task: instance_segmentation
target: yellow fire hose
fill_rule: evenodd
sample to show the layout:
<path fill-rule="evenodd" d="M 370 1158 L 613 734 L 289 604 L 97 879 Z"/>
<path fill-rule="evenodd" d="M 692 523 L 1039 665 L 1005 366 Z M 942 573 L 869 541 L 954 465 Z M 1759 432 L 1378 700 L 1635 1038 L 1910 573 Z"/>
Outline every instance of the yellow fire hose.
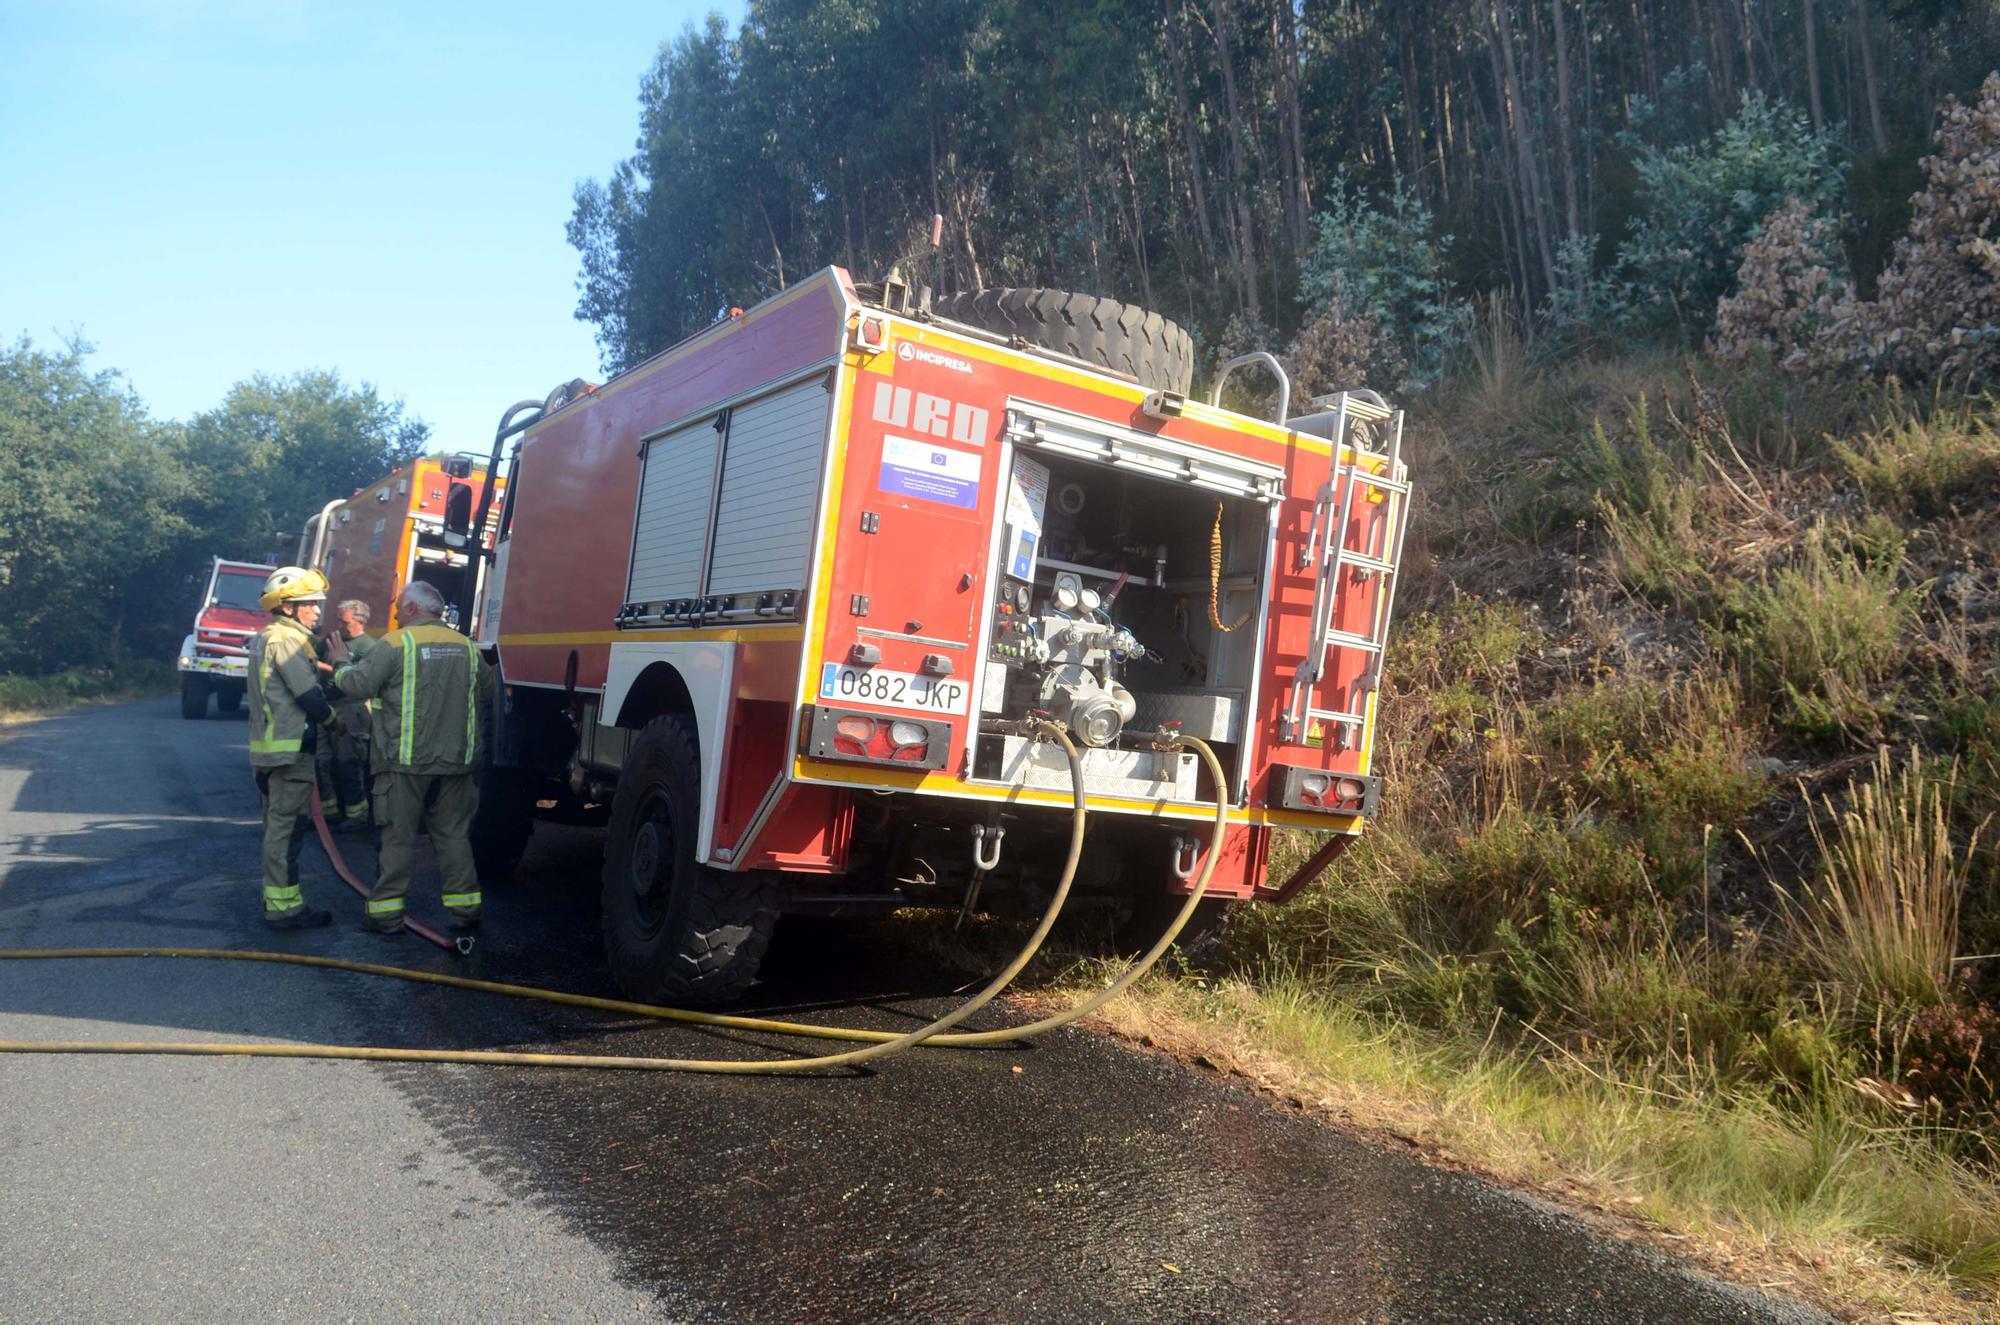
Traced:
<path fill-rule="evenodd" d="M 388 1048 L 337 1045 L 177 1042 L 0 1041 L 0 1053 L 77 1053 L 306 1058 L 694 1072 L 745 1075 L 787 1074 L 854 1066 L 923 1045 L 964 1048 L 1014 1042 L 1040 1035 L 1089 1014 L 1143 975 L 1169 947 L 1192 916 L 1213 875 L 1226 822 L 1225 773 L 1209 745 L 1193 737 L 1180 738 L 1206 763 L 1217 790 L 1215 833 L 1185 905 L 1153 946 L 1111 984 L 1074 1008 L 1022 1027 L 950 1035 L 948 1030 L 990 1002 L 1024 969 L 1043 943 L 1067 899 L 1080 860 L 1087 810 L 1080 755 L 1060 725 L 1043 723 L 1039 730 L 1061 744 L 1070 766 L 1074 799 L 1070 844 L 1060 880 L 1042 918 L 1019 954 L 984 989 L 943 1017 L 906 1033 L 871 1031 L 676 1009 L 347 960 L 277 952 L 168 948 L 0 950 L 0 960 L 157 957 L 247 961 L 318 967 L 461 988 L 715 1028 L 865 1042 L 868 1047 L 810 1058 L 755 1061 Z"/>

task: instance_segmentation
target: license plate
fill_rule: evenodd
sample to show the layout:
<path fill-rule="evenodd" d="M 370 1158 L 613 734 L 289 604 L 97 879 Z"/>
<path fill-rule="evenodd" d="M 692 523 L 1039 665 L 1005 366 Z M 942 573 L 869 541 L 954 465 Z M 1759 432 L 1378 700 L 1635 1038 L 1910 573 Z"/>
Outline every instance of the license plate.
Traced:
<path fill-rule="evenodd" d="M 822 700 L 858 702 L 923 712 L 962 714 L 966 711 L 970 686 L 960 680 L 919 675 L 869 667 L 857 667 L 827 662 L 823 667 L 819 695 Z"/>

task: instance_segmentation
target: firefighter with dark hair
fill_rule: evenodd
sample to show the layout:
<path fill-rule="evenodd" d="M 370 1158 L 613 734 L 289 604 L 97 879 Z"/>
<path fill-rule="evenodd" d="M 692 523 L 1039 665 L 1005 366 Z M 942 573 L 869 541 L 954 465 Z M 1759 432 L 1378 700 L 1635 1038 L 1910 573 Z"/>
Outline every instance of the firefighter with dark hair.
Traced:
<path fill-rule="evenodd" d="M 414 580 L 401 590 L 395 614 L 402 627 L 383 636 L 365 658 L 338 667 L 333 678 L 339 690 L 352 699 L 377 699 L 371 744 L 375 820 L 379 834 L 378 877 L 366 903 L 366 928 L 382 934 L 403 930 L 415 839 L 420 828 L 429 831 L 443 884 L 443 900 L 452 930 L 478 927 L 482 897 L 468 836 L 479 798 L 474 781 L 481 703 L 491 703 L 495 692 L 493 670 L 467 637 L 442 623 L 446 603 L 435 586 Z"/>
<path fill-rule="evenodd" d="M 314 633 L 327 595 L 327 581 L 319 571 L 283 566 L 267 577 L 259 604 L 272 615 L 269 623 L 248 645 L 247 691 L 250 702 L 250 760 L 263 801 L 262 893 L 265 925 L 275 929 L 313 928 L 331 922 L 330 912 L 306 905 L 299 886 L 298 860 L 309 825 L 308 814 L 315 777 L 315 737 L 335 723 L 334 711 L 321 691 L 316 666 Z"/>

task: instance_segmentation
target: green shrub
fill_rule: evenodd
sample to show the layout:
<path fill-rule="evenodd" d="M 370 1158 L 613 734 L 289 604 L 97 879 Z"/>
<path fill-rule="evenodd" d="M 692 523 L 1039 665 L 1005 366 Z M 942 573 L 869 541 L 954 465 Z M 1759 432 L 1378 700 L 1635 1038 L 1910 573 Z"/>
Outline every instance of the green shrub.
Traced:
<path fill-rule="evenodd" d="M 1628 439 L 1622 444 L 1612 441 L 1599 421 L 1594 421 L 1584 449 L 1586 472 L 1597 493 L 1600 520 L 1611 543 L 1614 574 L 1631 589 L 1663 602 L 1689 605 L 1708 593 L 1711 559 L 1700 531 L 1701 482 L 1688 460 L 1671 454 L 1653 439 L 1647 397 L 1642 393 L 1628 411 Z"/>
<path fill-rule="evenodd" d="M 1814 133 L 1801 112 L 1746 92 L 1735 117 L 1700 143 L 1663 149 L 1646 143 L 1632 144 L 1642 208 L 1618 254 L 1644 304 L 1690 329 L 1706 330 L 1720 298 L 1730 289 L 1747 245 L 1765 221 L 1789 197 L 1813 205 L 1835 196 L 1841 190 L 1843 170 L 1838 139 L 1832 132 Z"/>
<path fill-rule="evenodd" d="M 1990 416 L 1962 408 L 1942 411 L 1925 420 L 1907 412 L 1884 423 L 1850 443 L 1836 444 L 1833 455 L 1873 504 L 1892 512 L 1929 517 L 1945 514 L 1959 500 L 1989 493 L 2000 480 L 2000 436 L 1992 427 Z"/>
<path fill-rule="evenodd" d="M 1898 588 L 1901 558 L 1859 556 L 1835 546 L 1837 540 L 1822 529 L 1807 537 L 1800 559 L 1757 583 L 1735 587 L 1728 602 L 1732 620 L 1724 635 L 1725 642 L 1798 730 L 1824 735 L 1843 727 L 1869 724 L 1875 717 L 1867 689 L 1893 674 L 1903 660 L 1906 636 L 1923 593 L 1921 587 Z"/>
<path fill-rule="evenodd" d="M 1451 294 L 1443 263 L 1453 237 L 1435 234 L 1432 214 L 1412 190 L 1400 184 L 1378 204 L 1342 175 L 1337 175 L 1325 199 L 1325 209 L 1313 218 L 1315 238 L 1299 274 L 1299 298 L 1308 309 L 1334 300 L 1353 315 L 1371 318 L 1394 333 L 1414 386 L 1436 382 L 1448 355 L 1464 336 L 1471 321 L 1470 308 Z"/>

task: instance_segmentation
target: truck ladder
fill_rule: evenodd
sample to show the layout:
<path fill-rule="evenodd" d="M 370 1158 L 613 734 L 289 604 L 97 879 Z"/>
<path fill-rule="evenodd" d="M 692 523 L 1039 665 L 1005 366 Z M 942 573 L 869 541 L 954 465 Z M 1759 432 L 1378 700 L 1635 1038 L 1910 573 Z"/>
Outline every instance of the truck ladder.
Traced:
<path fill-rule="evenodd" d="M 1332 469 L 1316 500 L 1307 540 L 1300 554 L 1300 569 L 1317 567 L 1308 649 L 1289 686 L 1280 739 L 1290 744 L 1308 741 L 1317 723 L 1333 727 L 1338 750 L 1359 744 L 1366 719 L 1367 694 L 1377 689 L 1402 551 L 1410 486 L 1400 460 L 1403 414 L 1345 392 L 1337 399 Z M 1343 707 L 1321 707 L 1314 702 L 1319 685 L 1328 672 L 1332 650 L 1355 649 L 1372 659 L 1353 684 Z M 1335 628 L 1351 591 L 1368 593 L 1372 606 L 1365 634 Z M 1362 530 L 1359 548 L 1348 544 L 1357 491 L 1376 509 Z M 1387 433 L 1386 448 L 1368 449 L 1361 442 L 1371 424 Z"/>

